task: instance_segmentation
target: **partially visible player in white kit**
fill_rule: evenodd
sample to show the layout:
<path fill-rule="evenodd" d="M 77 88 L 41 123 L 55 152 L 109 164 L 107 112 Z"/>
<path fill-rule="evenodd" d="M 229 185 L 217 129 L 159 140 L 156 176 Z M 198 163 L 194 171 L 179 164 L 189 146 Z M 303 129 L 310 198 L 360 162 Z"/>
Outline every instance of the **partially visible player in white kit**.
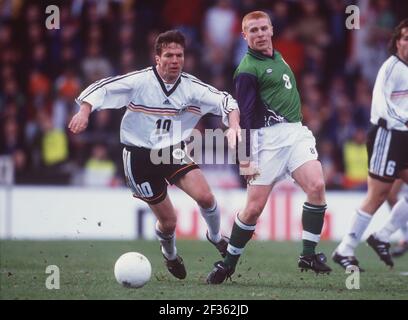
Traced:
<path fill-rule="evenodd" d="M 332 255 L 333 260 L 345 268 L 351 265 L 360 266 L 355 256 L 354 251 L 370 222 L 372 217 L 378 209 L 386 200 L 392 188 L 394 181 L 399 178 L 408 183 L 408 19 L 404 19 L 395 29 L 390 44 L 390 50 L 392 54 L 384 63 L 378 73 L 373 92 L 371 118 L 372 127 L 368 134 L 367 145 L 369 160 L 368 191 L 365 199 L 356 214 L 348 231 Z M 368 245 L 372 247 L 380 258 L 387 266 L 392 267 L 393 263 L 390 253 L 390 235 L 400 228 L 406 225 L 408 218 L 408 198 L 404 195 L 393 207 L 390 219 L 380 231 L 370 235 L 367 240 Z"/>
<path fill-rule="evenodd" d="M 228 93 L 220 91 L 206 84 L 189 74 L 182 72 L 184 61 L 185 39 L 182 33 L 176 30 L 171 30 L 159 35 L 155 42 L 155 60 L 157 65 L 143 70 L 97 81 L 84 90 L 77 99 L 80 109 L 68 126 L 73 133 L 80 133 L 86 129 L 90 113 L 94 110 L 127 108 L 122 120 L 120 131 L 120 141 L 124 145 L 123 158 L 126 181 L 134 196 L 146 202 L 157 217 L 156 231 L 167 268 L 176 278 L 183 279 L 187 276 L 183 260 L 177 253 L 175 242 L 175 233 L 177 218 L 175 211 L 167 193 L 167 183 L 175 184 L 195 200 L 208 227 L 207 238 L 218 250 L 225 257 L 228 241 L 220 232 L 220 212 L 211 190 L 200 169 L 184 151 L 184 140 L 190 137 L 192 131 L 201 117 L 208 113 L 222 116 L 224 123 L 230 127 L 227 136 L 231 148 L 240 137 L 239 114 L 237 103 Z M 171 156 L 168 163 L 157 163 L 158 149 L 165 158 L 165 153 Z"/>
<path fill-rule="evenodd" d="M 401 179 L 395 181 L 387 199 L 387 202 L 391 210 L 397 204 L 399 199 L 402 197 L 408 198 L 408 184 L 403 182 Z M 401 226 L 399 230 L 401 231 L 402 237 L 396 245 L 391 249 L 391 253 L 392 257 L 399 257 L 405 254 L 408 250 L 408 221 L 406 224 Z M 387 232 L 387 223 L 383 228 L 384 231 Z M 398 214 L 398 211 L 394 211 L 393 214 Z M 391 214 L 391 220 L 393 217 Z"/>

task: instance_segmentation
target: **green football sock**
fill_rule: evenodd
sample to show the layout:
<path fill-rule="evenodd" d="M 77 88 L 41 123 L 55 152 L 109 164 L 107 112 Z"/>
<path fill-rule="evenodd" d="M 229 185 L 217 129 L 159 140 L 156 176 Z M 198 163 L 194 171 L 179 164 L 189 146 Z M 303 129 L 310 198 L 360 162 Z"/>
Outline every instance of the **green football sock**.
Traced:
<path fill-rule="evenodd" d="M 303 229 L 302 238 L 303 246 L 303 250 L 302 255 L 308 255 L 315 254 L 315 248 L 320 239 L 320 236 L 322 229 L 324 221 L 324 216 L 327 206 L 328 205 L 316 205 L 305 202 L 303 206 L 302 221 Z"/>
<path fill-rule="evenodd" d="M 239 220 L 238 216 L 237 216 L 234 223 L 231 234 L 226 256 L 224 260 L 224 263 L 231 267 L 235 269 L 237 263 L 239 258 L 242 253 L 247 242 L 251 239 L 253 234 L 255 230 L 255 225 L 248 225 L 244 223 Z"/>

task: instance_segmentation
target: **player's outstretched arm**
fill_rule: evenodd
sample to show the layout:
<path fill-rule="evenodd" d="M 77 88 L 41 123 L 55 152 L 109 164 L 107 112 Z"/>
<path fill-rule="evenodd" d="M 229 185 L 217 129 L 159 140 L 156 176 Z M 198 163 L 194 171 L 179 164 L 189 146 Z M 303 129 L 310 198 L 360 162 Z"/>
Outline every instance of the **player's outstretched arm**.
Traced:
<path fill-rule="evenodd" d="M 68 127 L 74 134 L 77 134 L 82 132 L 87 128 L 88 124 L 89 116 L 92 110 L 92 106 L 88 103 L 86 102 L 82 102 L 80 106 L 80 110 L 74 115 L 69 124 Z"/>
<path fill-rule="evenodd" d="M 239 144 L 242 140 L 241 133 L 241 128 L 239 123 L 240 119 L 238 108 L 228 113 L 229 130 L 228 128 L 226 136 L 227 138 L 228 144 L 231 149 L 235 149 L 237 141 L 238 140 Z"/>

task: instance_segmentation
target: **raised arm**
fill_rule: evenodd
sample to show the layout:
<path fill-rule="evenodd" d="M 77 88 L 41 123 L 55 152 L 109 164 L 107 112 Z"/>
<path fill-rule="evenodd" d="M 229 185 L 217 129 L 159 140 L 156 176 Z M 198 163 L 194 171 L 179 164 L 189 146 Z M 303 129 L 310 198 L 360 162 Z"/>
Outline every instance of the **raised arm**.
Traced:
<path fill-rule="evenodd" d="M 92 105 L 86 102 L 82 102 L 80 105 L 80 109 L 73 117 L 68 126 L 69 129 L 75 134 L 81 133 L 82 132 L 87 128 L 89 120 L 89 116 L 92 110 Z"/>
<path fill-rule="evenodd" d="M 87 127 L 90 114 L 93 110 L 108 109 L 118 109 L 128 105 L 136 91 L 141 81 L 140 71 L 130 73 L 114 77 L 102 79 L 88 86 L 79 96 L 76 100 L 80 107 L 79 111 L 75 114 L 69 124 L 68 128 L 74 133 L 82 133 Z"/>
<path fill-rule="evenodd" d="M 226 135 L 229 147 L 235 149 L 237 138 L 240 143 L 241 141 L 240 114 L 236 100 L 228 93 L 219 91 L 214 88 L 210 90 L 207 90 L 201 98 L 202 109 L 206 113 L 210 113 L 222 116 L 223 123 L 229 128 L 227 131 Z"/>
<path fill-rule="evenodd" d="M 237 139 L 239 144 L 242 140 L 241 134 L 240 119 L 240 115 L 238 109 L 236 109 L 228 113 L 228 120 L 229 128 L 227 131 L 226 135 L 228 142 L 229 147 L 235 150 Z"/>

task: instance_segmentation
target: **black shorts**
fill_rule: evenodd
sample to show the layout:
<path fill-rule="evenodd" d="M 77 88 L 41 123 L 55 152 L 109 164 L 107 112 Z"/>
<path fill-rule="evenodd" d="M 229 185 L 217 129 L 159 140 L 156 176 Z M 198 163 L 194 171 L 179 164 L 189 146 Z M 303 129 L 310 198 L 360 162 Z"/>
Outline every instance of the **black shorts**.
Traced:
<path fill-rule="evenodd" d="M 386 182 L 392 182 L 399 177 L 400 170 L 401 171 L 408 168 L 408 131 L 388 130 L 383 126 L 375 125 L 374 124 L 368 133 L 367 143 L 368 159 L 369 175 L 373 178 Z"/>
<path fill-rule="evenodd" d="M 157 204 L 164 200 L 167 194 L 167 185 L 176 183 L 182 176 L 192 170 L 200 167 L 188 157 L 184 151 L 184 145 L 181 147 L 171 147 L 159 150 L 153 150 L 140 147 L 134 147 L 124 146 L 123 153 L 124 170 L 126 182 L 133 194 L 133 196 L 142 200 L 149 204 Z M 159 160 L 165 160 L 161 164 Z"/>

